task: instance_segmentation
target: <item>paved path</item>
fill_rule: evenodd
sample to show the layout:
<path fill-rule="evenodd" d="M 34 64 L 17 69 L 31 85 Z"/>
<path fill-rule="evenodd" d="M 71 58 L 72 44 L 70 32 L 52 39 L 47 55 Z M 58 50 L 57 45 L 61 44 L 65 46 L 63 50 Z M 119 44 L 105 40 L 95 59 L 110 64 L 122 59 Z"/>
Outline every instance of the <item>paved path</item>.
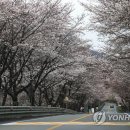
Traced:
<path fill-rule="evenodd" d="M 9 123 L 3 124 L 0 125 L 0 130 L 130 130 L 130 122 L 106 122 L 99 125 L 93 121 L 93 115 L 89 114 L 77 114 L 75 115 L 66 115 L 56 116 L 40 118 L 28 120 L 21 121 Z M 116 112 L 116 105 L 114 104 L 110 104 L 108 103 L 103 107 L 102 111 L 109 112 Z M 113 106 L 113 105 L 114 105 L 114 109 Z"/>

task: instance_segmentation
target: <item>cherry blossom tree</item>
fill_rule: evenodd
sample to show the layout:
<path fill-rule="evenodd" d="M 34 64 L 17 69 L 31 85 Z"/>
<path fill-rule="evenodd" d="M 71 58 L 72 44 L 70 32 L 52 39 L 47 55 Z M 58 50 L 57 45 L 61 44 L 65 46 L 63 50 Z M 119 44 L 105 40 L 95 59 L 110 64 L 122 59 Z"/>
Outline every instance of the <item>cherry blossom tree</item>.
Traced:
<path fill-rule="evenodd" d="M 111 81 L 110 85 L 116 93 L 118 93 L 124 102 L 129 102 L 130 105 L 130 98 L 128 93 L 130 92 L 129 90 L 130 86 L 129 86 L 130 64 L 129 65 L 130 58 L 129 53 L 130 55 L 130 45 L 129 41 L 130 35 L 129 36 L 130 23 L 129 25 L 130 19 L 129 21 L 130 13 L 130 2 L 127 0 L 98 0 L 97 3 L 98 4 L 83 4 L 84 7 L 90 12 L 91 16 L 91 22 L 90 29 L 97 31 L 101 36 L 106 44 L 106 52 L 108 56 L 109 64 L 111 64 L 114 72 L 112 74 L 113 79 Z"/>

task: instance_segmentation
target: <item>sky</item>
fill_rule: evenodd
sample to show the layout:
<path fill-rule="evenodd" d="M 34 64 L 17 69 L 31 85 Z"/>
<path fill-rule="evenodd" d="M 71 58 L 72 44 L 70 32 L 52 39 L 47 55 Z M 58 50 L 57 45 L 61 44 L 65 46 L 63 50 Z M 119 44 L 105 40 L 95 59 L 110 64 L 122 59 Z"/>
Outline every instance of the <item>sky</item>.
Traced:
<path fill-rule="evenodd" d="M 86 13 L 85 9 L 80 5 L 80 2 L 84 2 L 83 3 L 87 2 L 91 2 L 92 4 L 92 1 L 95 5 L 96 1 L 97 0 L 62 0 L 63 3 L 71 3 L 73 5 L 74 11 L 72 15 L 74 15 L 74 17 L 79 16 L 83 13 Z M 91 42 L 93 49 L 98 50 L 103 50 L 101 49 L 105 46 L 104 45 L 99 39 L 98 33 L 93 31 L 86 31 L 85 34 L 84 38 L 85 37 L 87 39 L 91 40 Z M 85 17 L 85 23 L 83 24 L 87 24 L 86 25 L 90 23 L 89 18 L 88 16 L 86 19 Z"/>

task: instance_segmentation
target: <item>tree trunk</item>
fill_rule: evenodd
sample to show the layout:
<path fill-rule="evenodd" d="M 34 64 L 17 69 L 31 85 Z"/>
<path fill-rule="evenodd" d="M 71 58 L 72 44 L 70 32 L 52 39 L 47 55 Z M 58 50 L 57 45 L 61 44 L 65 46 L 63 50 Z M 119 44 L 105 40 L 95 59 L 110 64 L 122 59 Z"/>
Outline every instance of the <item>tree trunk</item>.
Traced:
<path fill-rule="evenodd" d="M 41 106 L 42 104 L 42 92 L 40 88 L 39 91 L 40 92 L 39 95 L 39 101 L 38 105 Z"/>
<path fill-rule="evenodd" d="M 4 93 L 2 102 L 2 106 L 5 106 L 6 101 L 7 97 L 7 93 L 5 91 Z"/>
<path fill-rule="evenodd" d="M 130 112 L 130 102 L 128 102 L 128 112 Z"/>
<path fill-rule="evenodd" d="M 30 100 L 31 106 L 35 106 L 35 97 L 34 93 L 31 93 L 30 98 Z"/>
<path fill-rule="evenodd" d="M 18 100 L 17 96 L 13 96 L 15 97 L 12 97 L 13 102 L 13 106 L 18 106 Z"/>
<path fill-rule="evenodd" d="M 35 89 L 34 91 L 33 86 L 28 86 L 30 87 L 25 90 L 25 91 L 28 96 L 31 106 L 35 106 Z"/>

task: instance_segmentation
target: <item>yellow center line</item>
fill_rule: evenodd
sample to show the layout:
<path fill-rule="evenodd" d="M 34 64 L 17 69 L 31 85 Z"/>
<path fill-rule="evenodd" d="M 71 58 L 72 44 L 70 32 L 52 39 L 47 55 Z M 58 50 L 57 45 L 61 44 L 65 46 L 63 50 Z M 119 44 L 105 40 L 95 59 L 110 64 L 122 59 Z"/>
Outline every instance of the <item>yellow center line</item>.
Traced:
<path fill-rule="evenodd" d="M 85 118 L 91 115 L 86 115 L 88 116 L 84 116 L 80 118 L 75 119 L 70 121 L 64 122 L 17 122 L 14 124 L 12 125 L 47 125 L 54 126 L 46 130 L 54 130 L 54 129 L 64 125 L 95 125 L 110 126 L 130 126 L 130 122 L 98 122 L 100 123 L 92 122 L 79 122 L 78 120 Z"/>
<path fill-rule="evenodd" d="M 83 116 L 79 118 L 73 120 L 67 121 L 70 122 L 74 122 L 85 118 L 91 116 L 89 115 L 85 115 L 87 116 Z M 58 125 L 57 125 L 47 129 L 48 130 L 53 130 L 62 126 L 64 125 L 62 124 Z"/>
<path fill-rule="evenodd" d="M 100 125 L 107 126 L 130 126 L 130 122 L 105 122 Z"/>
<path fill-rule="evenodd" d="M 59 125 L 57 126 L 62 125 L 104 125 L 104 126 L 106 125 L 111 126 L 115 126 L 113 125 L 118 126 L 116 125 L 121 126 L 127 126 L 125 125 L 130 126 L 130 122 L 98 122 L 100 123 L 92 122 L 75 122 L 69 121 L 67 122 L 19 122 L 13 125 L 49 125 L 54 126 L 55 124 L 55 126 Z"/>

